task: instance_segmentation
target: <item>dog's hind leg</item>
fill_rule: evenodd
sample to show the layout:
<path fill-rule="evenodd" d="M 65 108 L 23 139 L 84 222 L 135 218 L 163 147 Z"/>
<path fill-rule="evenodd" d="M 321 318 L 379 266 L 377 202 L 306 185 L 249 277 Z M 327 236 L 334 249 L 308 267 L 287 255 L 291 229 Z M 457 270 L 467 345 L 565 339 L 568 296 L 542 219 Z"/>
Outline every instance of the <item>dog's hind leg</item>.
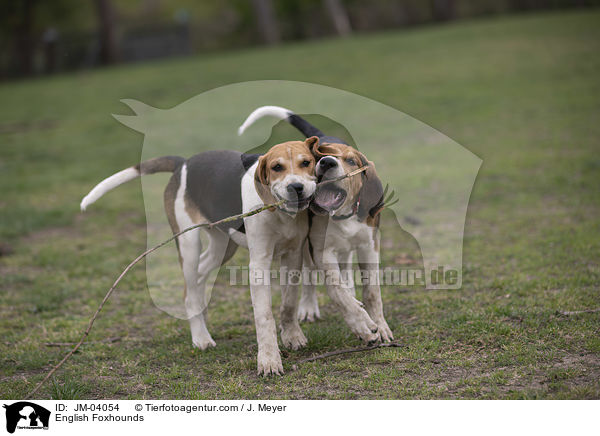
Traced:
<path fill-rule="evenodd" d="M 235 252 L 237 245 L 231 241 L 227 235 L 217 229 L 206 230 L 208 241 L 207 248 L 197 257 L 198 261 L 195 265 L 197 273 L 195 277 L 195 285 L 192 290 L 188 289 L 185 302 L 190 322 L 192 336 L 192 340 L 195 346 L 201 349 L 216 345 L 209 332 L 206 326 L 207 318 L 207 308 L 211 292 L 207 293 L 207 284 L 212 284 L 216 278 L 210 274 L 229 259 Z M 191 252 L 192 254 L 200 254 Z"/>
<path fill-rule="evenodd" d="M 192 337 L 192 341 L 195 346 L 203 350 L 216 344 L 210 335 L 206 326 L 207 304 L 205 294 L 205 289 L 204 282 L 199 280 L 200 276 L 198 270 L 200 262 L 200 256 L 201 246 L 199 230 L 193 230 L 183 235 L 178 238 L 178 245 L 181 261 L 181 265 L 185 282 L 185 306 L 187 315 L 189 320 Z"/>
<path fill-rule="evenodd" d="M 200 229 L 195 229 L 176 238 L 185 285 L 185 308 L 189 320 L 193 345 L 203 350 L 216 345 L 206 326 L 207 305 L 204 282 L 200 278 L 199 269 L 201 248 Z M 165 191 L 165 210 L 174 233 L 199 223 L 208 221 L 200 212 L 186 201 L 187 166 L 184 164 L 179 171 L 174 173 Z"/>

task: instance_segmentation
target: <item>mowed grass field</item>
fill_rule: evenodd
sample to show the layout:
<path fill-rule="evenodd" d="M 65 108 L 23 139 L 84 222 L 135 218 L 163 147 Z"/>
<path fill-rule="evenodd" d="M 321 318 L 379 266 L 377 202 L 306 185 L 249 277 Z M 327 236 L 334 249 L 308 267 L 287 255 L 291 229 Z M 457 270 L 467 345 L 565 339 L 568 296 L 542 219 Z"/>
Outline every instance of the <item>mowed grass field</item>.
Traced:
<path fill-rule="evenodd" d="M 119 188 L 82 215 L 77 204 L 96 182 L 138 161 L 144 137 L 114 121 L 110 113 L 127 113 L 119 99 L 131 97 L 160 108 L 170 108 L 193 96 L 220 85 L 247 80 L 280 79 L 312 82 L 344 89 L 386 103 L 434 127 L 481 157 L 484 161 L 472 194 L 465 227 L 463 288 L 459 290 L 437 291 L 391 286 L 383 288 L 385 315 L 402 347 L 341 356 L 295 365 L 300 359 L 338 349 L 359 346 L 322 290 L 320 298 L 323 320 L 303 327 L 310 343 L 303 351 L 283 351 L 285 376 L 267 379 L 256 376 L 256 343 L 249 289 L 227 286 L 228 272 L 221 272 L 209 310 L 209 328 L 218 347 L 202 352 L 192 348 L 188 324 L 157 310 L 148 294 L 143 264 L 128 274 L 96 323 L 88 342 L 40 392 L 42 398 L 302 399 L 565 398 L 600 398 L 600 312 L 564 316 L 557 312 L 600 308 L 600 11 L 515 16 L 379 34 L 112 68 L 0 85 L 0 287 L 0 398 L 22 398 L 70 348 L 46 344 L 76 342 L 109 286 L 128 262 L 145 249 L 145 217 L 139 180 Z M 383 259 L 401 264 L 420 255 L 413 239 L 392 228 L 390 215 L 384 214 Z M 234 261 L 243 262 L 247 254 L 240 250 Z"/>

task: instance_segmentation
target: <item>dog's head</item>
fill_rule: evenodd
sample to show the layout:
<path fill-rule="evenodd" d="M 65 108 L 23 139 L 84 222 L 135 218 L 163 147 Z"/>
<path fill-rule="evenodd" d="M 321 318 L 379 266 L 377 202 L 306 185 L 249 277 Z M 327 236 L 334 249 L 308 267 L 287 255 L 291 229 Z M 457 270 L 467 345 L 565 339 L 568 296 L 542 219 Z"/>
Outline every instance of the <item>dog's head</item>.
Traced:
<path fill-rule="evenodd" d="M 280 208 L 292 214 L 307 208 L 315 192 L 316 187 L 315 164 L 315 158 L 312 154 L 313 144 L 318 143 L 318 137 L 312 137 L 302 141 L 291 141 L 275 145 L 264 155 L 259 158 L 255 174 L 255 187 L 263 202 L 269 204 L 282 200 L 287 200 Z"/>
<path fill-rule="evenodd" d="M 358 209 L 353 211 L 361 221 L 367 218 L 375 218 L 383 208 L 383 188 L 381 182 L 376 173 L 375 165 L 361 153 L 348 145 L 336 143 L 332 144 L 319 144 L 318 142 L 313 144 L 313 152 L 317 161 L 315 171 L 318 181 L 330 180 L 344 175 L 364 166 L 368 167 L 364 171 L 354 176 L 337 181 L 320 185 L 311 204 L 311 210 L 318 214 L 334 214 L 338 211 L 351 211 L 356 204 Z"/>

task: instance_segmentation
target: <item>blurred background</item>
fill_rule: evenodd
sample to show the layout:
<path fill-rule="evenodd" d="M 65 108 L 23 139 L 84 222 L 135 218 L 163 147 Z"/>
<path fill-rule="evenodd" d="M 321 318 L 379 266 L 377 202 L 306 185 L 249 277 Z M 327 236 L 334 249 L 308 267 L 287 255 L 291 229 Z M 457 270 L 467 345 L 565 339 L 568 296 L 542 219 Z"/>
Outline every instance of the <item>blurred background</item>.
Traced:
<path fill-rule="evenodd" d="M 519 13 L 543 10 L 592 7 L 600 4 L 600 0 L 375 0 L 368 1 L 350 0 L 177 0 L 173 1 L 161 0 L 4 0 L 0 8 L 0 78 L 4 79 L 96 67 L 107 64 L 133 62 L 159 58 L 190 55 L 204 52 L 298 40 L 347 36 L 351 34 L 428 25 L 483 16 Z"/>
<path fill-rule="evenodd" d="M 276 100 L 267 92 L 252 100 L 242 91 L 223 102 L 232 109 L 211 106 L 186 119 L 177 108 L 226 85 L 274 79 L 322 85 L 378 101 L 430 126 L 483 159 L 469 202 L 463 242 L 463 289 L 431 292 L 417 287 L 383 286 L 386 320 L 404 347 L 301 365 L 297 371 L 286 371 L 299 358 L 358 345 L 323 290 L 319 291 L 322 321 L 303 326 L 310 347 L 288 354 L 285 378 L 264 382 L 256 378 L 256 343 L 250 296 L 246 287 L 229 287 L 229 272 L 222 267 L 211 302 L 209 328 L 218 346 L 209 352 L 192 352 L 188 323 L 162 313 L 148 296 L 148 276 L 141 264 L 125 277 L 91 332 L 89 343 L 40 394 L 43 398 L 222 398 L 600 398 L 600 122 L 600 0 L 304 0 L 179 0 L 0 0 L 0 297 L 0 398 L 22 398 L 68 350 L 62 344 L 77 342 L 107 288 L 124 266 L 146 249 L 148 226 L 140 179 L 119 187 L 82 213 L 78 203 L 100 180 L 140 161 L 148 137 L 112 118 L 135 120 L 134 112 L 120 100 L 138 101 L 169 114 L 176 135 L 156 139 L 156 153 L 169 154 L 174 143 L 186 142 L 190 153 L 222 146 L 242 121 L 258 105 L 295 103 Z M 388 208 L 382 214 L 382 266 L 418 269 L 424 257 L 413 231 L 429 231 L 421 214 L 394 215 Z M 425 168 L 406 165 L 406 133 L 391 141 L 384 136 L 399 129 L 396 122 L 369 138 L 382 153 L 368 154 L 378 166 L 394 166 L 394 178 L 417 172 L 414 184 L 430 182 Z M 358 126 L 332 118 L 327 125 L 324 112 L 304 112 L 325 131 L 341 136 Z M 273 120 L 264 120 L 236 142 L 268 134 Z M 299 133 L 285 123 L 274 130 L 274 137 L 295 139 Z M 414 193 L 407 184 L 395 193 L 405 205 Z M 240 249 L 230 264 L 247 265 L 247 251 Z M 172 294 L 182 295 L 182 279 L 174 274 Z M 174 244 L 159 253 L 177 263 Z M 323 92 L 301 95 L 316 105 Z M 376 118 L 372 111 L 355 111 L 366 121 Z M 220 109 L 227 127 L 213 122 Z M 566 311 L 584 311 L 574 316 L 560 315 Z M 430 144 L 430 135 L 415 142 Z"/>

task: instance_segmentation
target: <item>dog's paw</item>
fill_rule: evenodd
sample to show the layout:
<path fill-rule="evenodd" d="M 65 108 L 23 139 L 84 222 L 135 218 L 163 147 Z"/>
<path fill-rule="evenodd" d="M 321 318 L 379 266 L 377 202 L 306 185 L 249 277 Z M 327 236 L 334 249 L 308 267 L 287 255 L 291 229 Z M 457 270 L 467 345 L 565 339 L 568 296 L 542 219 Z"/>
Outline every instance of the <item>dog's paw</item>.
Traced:
<path fill-rule="evenodd" d="M 394 339 L 393 334 L 386 321 L 382 320 L 377 322 L 379 335 L 382 342 L 391 343 Z"/>
<path fill-rule="evenodd" d="M 283 374 L 283 368 L 281 358 L 279 352 L 271 353 L 267 353 L 259 351 L 257 360 L 258 364 L 257 369 L 258 375 L 262 376 L 281 375 Z"/>
<path fill-rule="evenodd" d="M 216 343 L 215 342 L 210 335 L 209 333 L 208 336 L 204 335 L 200 335 L 195 337 L 193 335 L 192 340 L 194 347 L 195 347 L 201 350 L 204 350 L 210 347 L 216 347 Z"/>
<path fill-rule="evenodd" d="M 282 329 L 281 334 L 281 339 L 284 346 L 293 350 L 296 350 L 302 347 L 306 346 L 308 341 L 299 326 L 295 326 L 286 329 Z"/>
<path fill-rule="evenodd" d="M 359 339 L 370 345 L 380 341 L 380 335 L 378 325 L 372 320 L 364 309 L 360 308 L 351 314 L 346 316 L 346 321 L 353 333 L 357 335 Z"/>
<path fill-rule="evenodd" d="M 201 350 L 205 350 L 210 347 L 216 347 L 216 345 L 215 341 L 210 338 L 207 341 L 206 339 L 200 340 L 193 340 L 193 346 Z"/>
<path fill-rule="evenodd" d="M 315 297 L 314 301 L 309 301 L 301 299 L 298 310 L 298 320 L 301 322 L 313 322 L 321 318 L 320 312 L 317 300 Z"/>

